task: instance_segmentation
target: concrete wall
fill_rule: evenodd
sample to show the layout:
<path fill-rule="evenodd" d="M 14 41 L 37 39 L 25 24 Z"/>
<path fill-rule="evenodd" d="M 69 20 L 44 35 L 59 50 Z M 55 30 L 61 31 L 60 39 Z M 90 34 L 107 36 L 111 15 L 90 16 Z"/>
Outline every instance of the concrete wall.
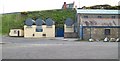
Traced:
<path fill-rule="evenodd" d="M 64 32 L 74 32 L 74 25 L 72 26 L 66 26 L 66 24 L 64 24 Z"/>
<path fill-rule="evenodd" d="M 52 38 L 50 37 L 55 37 L 55 25 L 53 25 L 49 27 L 45 25 L 43 25 L 40 27 L 44 30 L 41 32 L 36 32 L 36 28 L 39 26 L 34 25 L 30 27 L 29 27 L 25 25 L 24 28 L 24 37 L 26 38 L 30 38 L 28 37 L 33 38 L 37 38 L 46 37 L 50 38 L 48 37 Z M 47 36 L 42 36 L 45 34 Z"/>
<path fill-rule="evenodd" d="M 77 38 L 78 36 L 76 32 L 65 32 L 64 34 L 64 38 Z"/>
<path fill-rule="evenodd" d="M 11 29 L 9 35 L 10 36 L 22 36 L 24 35 L 24 33 L 22 29 Z M 18 35 L 18 31 L 19 31 L 19 35 Z"/>
<path fill-rule="evenodd" d="M 74 32 L 74 25 L 70 26 L 66 26 L 66 24 L 64 24 L 64 38 L 76 38 L 78 36 L 76 32 Z"/>

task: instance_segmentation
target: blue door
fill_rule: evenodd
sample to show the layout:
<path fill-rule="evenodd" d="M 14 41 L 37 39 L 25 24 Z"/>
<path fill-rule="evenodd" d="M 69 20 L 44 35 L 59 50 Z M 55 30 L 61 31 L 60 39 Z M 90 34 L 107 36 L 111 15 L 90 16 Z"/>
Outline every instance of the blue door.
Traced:
<path fill-rule="evenodd" d="M 64 37 L 64 29 L 62 28 L 56 28 L 56 37 Z"/>

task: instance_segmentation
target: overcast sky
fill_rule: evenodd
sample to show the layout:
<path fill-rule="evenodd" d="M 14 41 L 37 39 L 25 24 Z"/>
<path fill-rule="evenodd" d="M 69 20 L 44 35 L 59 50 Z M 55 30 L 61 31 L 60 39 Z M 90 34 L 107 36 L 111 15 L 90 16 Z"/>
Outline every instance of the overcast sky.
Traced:
<path fill-rule="evenodd" d="M 38 10 L 36 11 L 44 10 L 57 9 L 61 9 L 62 6 L 64 2 L 71 3 L 74 1 L 75 1 L 75 5 L 77 5 L 77 7 L 88 6 L 98 5 L 105 4 L 114 5 L 112 6 L 118 5 L 119 0 L 0 0 L 0 13 L 6 13 L 17 12 L 30 11 L 34 11 Z"/>

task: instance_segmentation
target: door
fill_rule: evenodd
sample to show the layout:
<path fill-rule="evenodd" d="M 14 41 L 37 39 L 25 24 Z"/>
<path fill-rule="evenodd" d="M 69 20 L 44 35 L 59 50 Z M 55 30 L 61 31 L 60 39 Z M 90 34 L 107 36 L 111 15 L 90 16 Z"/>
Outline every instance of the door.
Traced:
<path fill-rule="evenodd" d="M 18 29 L 18 36 L 20 36 L 20 31 Z"/>
<path fill-rule="evenodd" d="M 56 32 L 55 36 L 58 37 L 64 37 L 64 29 L 62 28 L 56 28 Z"/>

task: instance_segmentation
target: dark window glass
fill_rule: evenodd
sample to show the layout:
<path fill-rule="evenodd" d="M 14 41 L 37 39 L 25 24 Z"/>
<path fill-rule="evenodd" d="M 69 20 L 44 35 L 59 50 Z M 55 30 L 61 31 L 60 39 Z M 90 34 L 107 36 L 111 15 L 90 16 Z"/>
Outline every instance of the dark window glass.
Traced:
<path fill-rule="evenodd" d="M 102 16 L 98 16 L 98 18 L 102 18 Z"/>
<path fill-rule="evenodd" d="M 41 29 L 37 28 L 36 31 L 37 32 L 43 32 L 43 29 Z"/>
<path fill-rule="evenodd" d="M 112 16 L 113 19 L 115 19 L 115 16 Z"/>
<path fill-rule="evenodd" d="M 88 18 L 88 16 L 84 16 L 84 18 Z"/>
<path fill-rule="evenodd" d="M 14 30 L 14 34 L 18 33 L 17 32 L 17 30 Z"/>
<path fill-rule="evenodd" d="M 110 29 L 105 29 L 105 35 L 110 35 Z"/>

